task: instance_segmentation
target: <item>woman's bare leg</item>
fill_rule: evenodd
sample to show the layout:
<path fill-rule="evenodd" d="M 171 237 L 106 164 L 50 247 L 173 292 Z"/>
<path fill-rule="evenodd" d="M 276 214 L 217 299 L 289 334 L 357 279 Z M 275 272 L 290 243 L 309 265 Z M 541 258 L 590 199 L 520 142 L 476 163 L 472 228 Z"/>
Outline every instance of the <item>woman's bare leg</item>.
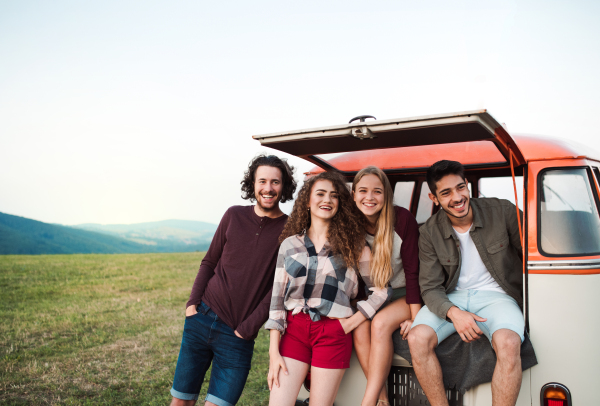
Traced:
<path fill-rule="evenodd" d="M 388 400 L 387 392 L 385 389 L 385 383 L 391 367 L 393 351 L 392 333 L 399 328 L 401 323 L 411 317 L 410 309 L 404 297 L 393 302 L 377 313 L 372 322 L 371 327 L 371 348 L 369 356 L 367 380 L 367 386 L 363 400 L 362 406 L 375 406 L 378 399 Z"/>
<path fill-rule="evenodd" d="M 309 400 L 309 406 L 331 406 L 333 403 L 337 394 L 345 369 L 332 369 L 318 368 L 313 366 L 311 369 L 311 388 Z"/>
<path fill-rule="evenodd" d="M 358 326 L 353 332 L 353 344 L 360 366 L 368 380 L 369 358 L 371 347 L 371 321 L 365 321 Z M 383 385 L 379 399 L 387 400 L 386 387 Z"/>
<path fill-rule="evenodd" d="M 371 322 L 368 320 L 359 325 L 357 328 L 352 331 L 353 339 L 353 344 L 357 357 L 357 358 L 366 377 L 368 373 L 368 369 L 369 355 L 371 347 Z"/>
<path fill-rule="evenodd" d="M 285 357 L 283 357 L 288 370 L 288 375 L 284 374 L 280 369 L 279 378 L 279 386 L 273 385 L 270 395 L 269 404 L 271 406 L 294 406 L 302 384 L 304 381 L 308 371 L 309 365 L 300 361 Z M 313 384 L 311 379 L 311 381 L 311 387 Z"/>

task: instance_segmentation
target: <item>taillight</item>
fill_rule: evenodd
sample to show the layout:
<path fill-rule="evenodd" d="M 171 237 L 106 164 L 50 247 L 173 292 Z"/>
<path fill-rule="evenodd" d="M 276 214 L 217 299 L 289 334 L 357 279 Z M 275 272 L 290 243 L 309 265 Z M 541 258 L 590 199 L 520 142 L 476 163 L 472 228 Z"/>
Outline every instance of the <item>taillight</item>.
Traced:
<path fill-rule="evenodd" d="M 541 402 L 540 402 L 542 406 L 571 406 L 571 396 L 570 392 L 567 387 L 561 384 L 557 383 L 548 383 L 542 387 L 541 394 Z"/>

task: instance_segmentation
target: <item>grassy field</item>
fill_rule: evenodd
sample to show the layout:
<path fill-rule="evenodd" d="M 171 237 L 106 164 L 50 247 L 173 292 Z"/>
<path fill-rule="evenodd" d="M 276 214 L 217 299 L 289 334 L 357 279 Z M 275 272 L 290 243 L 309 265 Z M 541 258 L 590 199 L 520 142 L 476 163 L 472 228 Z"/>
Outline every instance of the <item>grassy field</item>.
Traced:
<path fill-rule="evenodd" d="M 0 256 L 0 404 L 10 405 L 99 404 L 166 405 L 170 400 L 170 391 L 184 323 L 184 308 L 203 253 L 181 253 L 176 254 L 63 255 L 41 256 Z M 269 392 L 266 383 L 268 364 L 268 337 L 263 329 L 256 342 L 253 367 L 239 405 L 267 405 Z M 207 393 L 205 383 L 200 400 Z"/>

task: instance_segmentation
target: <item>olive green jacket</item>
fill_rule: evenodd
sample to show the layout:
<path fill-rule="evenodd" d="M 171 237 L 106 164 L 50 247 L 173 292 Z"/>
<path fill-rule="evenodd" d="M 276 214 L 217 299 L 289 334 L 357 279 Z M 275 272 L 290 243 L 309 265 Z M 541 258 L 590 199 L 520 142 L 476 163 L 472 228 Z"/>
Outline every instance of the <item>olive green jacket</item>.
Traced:
<path fill-rule="evenodd" d="M 523 279 L 522 264 L 522 249 L 520 240 L 518 222 L 515 205 L 506 200 L 493 198 L 470 199 L 471 209 L 473 213 L 473 223 L 470 234 L 481 258 L 490 274 L 505 292 L 516 300 L 521 309 L 523 300 L 522 287 Z M 459 278 L 461 263 L 461 256 L 459 242 L 447 214 L 442 209 L 432 216 L 420 227 L 419 250 L 420 266 L 419 281 L 423 300 L 430 310 L 440 318 L 445 319 L 448 311 L 453 305 L 446 295 L 455 289 Z"/>

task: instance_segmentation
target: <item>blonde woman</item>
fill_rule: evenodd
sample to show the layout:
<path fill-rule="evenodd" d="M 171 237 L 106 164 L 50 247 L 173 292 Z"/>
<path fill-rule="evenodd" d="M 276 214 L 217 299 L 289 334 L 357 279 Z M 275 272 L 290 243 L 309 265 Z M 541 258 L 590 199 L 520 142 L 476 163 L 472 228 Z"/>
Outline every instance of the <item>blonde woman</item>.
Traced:
<path fill-rule="evenodd" d="M 358 359 L 367 378 L 367 388 L 362 402 L 362 406 L 389 405 L 385 382 L 390 370 L 393 353 L 392 333 L 399 328 L 403 340 L 407 337 L 413 321 L 421 307 L 421 300 L 418 279 L 418 224 L 410 212 L 404 208 L 393 205 L 393 190 L 385 173 L 377 167 L 370 166 L 363 169 L 355 176 L 352 187 L 354 201 L 366 220 L 367 241 L 372 251 L 370 267 L 371 282 L 375 287 L 380 288 L 390 285 L 393 289 L 391 303 L 380 310 L 371 321 L 366 321 L 353 331 L 354 345 Z"/>

